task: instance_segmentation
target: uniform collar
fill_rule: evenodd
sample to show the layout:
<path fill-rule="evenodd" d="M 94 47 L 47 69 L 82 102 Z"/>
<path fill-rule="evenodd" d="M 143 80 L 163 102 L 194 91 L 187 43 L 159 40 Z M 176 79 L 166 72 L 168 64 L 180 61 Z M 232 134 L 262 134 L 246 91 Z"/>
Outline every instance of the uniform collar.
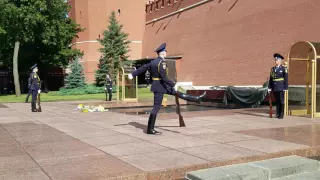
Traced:
<path fill-rule="evenodd" d="M 159 57 L 160 59 L 165 61 L 165 58 L 164 58 L 160 56 Z"/>

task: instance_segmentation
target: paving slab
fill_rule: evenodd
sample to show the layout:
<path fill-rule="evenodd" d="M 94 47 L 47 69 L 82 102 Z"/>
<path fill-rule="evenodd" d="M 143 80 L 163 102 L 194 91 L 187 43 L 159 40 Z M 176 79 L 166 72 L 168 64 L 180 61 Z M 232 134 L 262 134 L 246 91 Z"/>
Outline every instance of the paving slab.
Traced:
<path fill-rule="evenodd" d="M 68 163 L 61 161 L 52 166 L 48 166 L 44 165 L 42 166 L 45 172 L 47 172 L 49 176 L 53 179 L 74 180 L 84 180 L 107 179 L 113 177 L 122 176 L 132 174 L 140 173 L 141 171 L 131 165 L 111 156 L 100 154 L 102 155 L 89 156 L 82 158 L 75 158 Z"/>
<path fill-rule="evenodd" d="M 101 151 L 82 142 L 78 140 L 70 140 L 68 141 L 58 141 L 46 143 L 36 144 L 32 146 L 28 146 L 24 147 L 27 152 L 38 162 L 41 162 L 42 160 L 53 159 L 57 159 L 69 157 L 80 156 L 96 154 L 100 154 L 102 153 Z"/>
<path fill-rule="evenodd" d="M 104 137 L 109 136 L 116 135 L 120 135 L 120 133 L 107 129 L 101 129 L 97 130 L 83 131 L 82 132 L 78 131 L 71 132 L 67 132 L 65 133 L 71 136 L 79 139 L 90 138 Z"/>
<path fill-rule="evenodd" d="M 287 126 L 291 123 L 287 122 L 285 123 L 287 127 L 281 127 L 266 129 L 260 129 L 241 131 L 237 133 L 242 134 L 248 135 L 277 140 L 295 143 L 302 144 L 315 147 L 320 145 L 320 139 L 316 137 L 320 137 L 320 131 L 317 131 L 317 129 L 320 129 L 320 124 L 316 124 L 310 125 L 310 122 L 294 123 L 295 126 L 291 127 Z M 309 123 L 309 125 L 299 125 L 303 123 Z"/>
<path fill-rule="evenodd" d="M 21 169 L 26 170 L 31 169 L 39 167 L 38 166 L 34 160 L 28 155 L 27 154 L 23 154 L 23 155 L 3 156 L 0 156 L 0 175 L 2 171 L 19 170 Z"/>
<path fill-rule="evenodd" d="M 250 149 L 257 151 L 268 153 L 273 153 L 278 152 L 291 150 L 296 149 L 308 148 L 309 146 L 299 144 L 291 143 L 283 141 L 279 141 L 270 139 L 261 138 L 259 139 L 250 140 L 244 141 L 227 143 L 231 145 L 240 147 Z"/>
<path fill-rule="evenodd" d="M 20 155 L 24 155 L 25 153 L 25 152 L 18 143 L 17 144 L 14 140 L 9 143 L 7 144 L 0 144 L 0 157 L 3 156 L 9 156 Z"/>
<path fill-rule="evenodd" d="M 120 135 L 113 135 L 105 137 L 99 137 L 85 138 L 81 138 L 80 140 L 87 143 L 92 146 L 96 146 L 96 147 L 109 145 L 120 144 L 132 142 L 139 142 L 143 141 L 139 139 L 134 137 L 122 134 L 118 134 Z"/>
<path fill-rule="evenodd" d="M 50 180 L 50 179 L 41 169 L 37 168 L 38 169 L 26 170 L 28 171 L 23 170 L 19 170 L 11 171 L 1 172 L 0 175 L 0 180 Z"/>
<path fill-rule="evenodd" d="M 163 131 L 161 130 L 162 133 L 161 136 L 151 136 L 145 133 L 131 133 L 130 136 L 135 137 L 139 139 L 145 140 L 146 141 L 150 141 L 154 142 L 154 140 L 164 139 L 179 138 L 183 138 L 187 136 L 176 132 L 174 132 L 163 130 Z"/>
<path fill-rule="evenodd" d="M 215 142 L 210 141 L 194 137 L 186 136 L 183 137 L 166 139 L 162 139 L 154 140 L 153 142 L 161 145 L 167 147 L 175 149 L 185 148 L 198 146 L 202 146 L 211 144 L 215 144 Z"/>
<path fill-rule="evenodd" d="M 225 144 L 221 144 L 217 143 L 215 144 L 188 148 L 178 149 L 178 150 L 191 155 L 214 162 L 218 162 L 221 161 L 247 157 L 254 156 L 263 155 L 264 153 L 248 149 L 238 147 Z"/>
<path fill-rule="evenodd" d="M 195 135 L 195 137 L 212 141 L 221 143 L 225 143 L 234 142 L 250 140 L 255 139 L 259 139 L 259 137 L 246 135 L 235 133 L 229 132 L 225 132 L 227 133 L 213 133 L 205 134 Z"/>
<path fill-rule="evenodd" d="M 180 167 L 185 166 L 204 163 L 205 163 L 209 162 L 203 159 L 174 150 L 166 150 L 168 151 L 155 152 L 146 154 L 142 154 L 127 156 L 122 156 L 118 158 L 144 171 L 164 170 L 168 168 Z"/>
<path fill-rule="evenodd" d="M 16 141 L 23 146 L 32 146 L 44 143 L 54 142 L 61 141 L 67 141 L 74 140 L 74 138 L 63 133 L 55 131 L 47 130 L 49 131 L 42 131 L 42 133 L 40 134 L 28 133 L 28 134 L 24 136 L 20 136 L 16 137 L 15 138 Z"/>
<path fill-rule="evenodd" d="M 81 122 L 76 122 L 78 123 L 64 123 L 50 124 L 48 125 L 62 132 L 82 132 L 98 130 L 102 129 L 103 128 L 99 127 L 85 123 Z"/>
<path fill-rule="evenodd" d="M 169 150 L 169 148 L 156 144 L 148 142 L 134 142 L 132 143 L 127 143 L 114 145 L 104 146 L 100 146 L 99 149 L 107 153 L 117 157 L 122 156 L 132 155 L 139 154 L 145 154 L 153 152 Z"/>

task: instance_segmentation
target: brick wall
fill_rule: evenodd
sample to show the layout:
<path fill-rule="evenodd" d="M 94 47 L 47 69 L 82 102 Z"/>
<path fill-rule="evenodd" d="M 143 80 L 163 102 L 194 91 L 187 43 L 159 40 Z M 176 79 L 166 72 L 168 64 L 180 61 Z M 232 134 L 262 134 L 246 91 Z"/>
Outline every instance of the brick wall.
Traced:
<path fill-rule="evenodd" d="M 277 52 L 287 56 L 290 46 L 296 42 L 302 40 L 320 42 L 320 13 L 317 11 L 320 6 L 320 0 L 214 0 L 203 5 L 146 25 L 143 41 L 143 57 L 147 56 L 151 57 L 155 56 L 154 49 L 158 47 L 160 43 L 167 41 L 168 55 L 176 55 L 181 54 L 183 57 L 179 66 L 178 81 L 191 81 L 196 85 L 262 85 L 269 75 L 270 69 L 274 64 L 273 57 L 273 53 Z M 202 0 L 178 0 L 176 4 L 171 0 L 170 6 L 166 5 L 167 0 L 164 0 L 164 5 L 161 9 L 162 1 L 160 0 L 156 3 L 146 6 L 146 22 L 200 1 Z M 299 68 L 301 66 L 297 64 L 295 69 L 305 69 L 305 67 Z"/>
<path fill-rule="evenodd" d="M 107 29 L 109 17 L 112 11 L 115 11 L 117 20 L 123 25 L 123 31 L 129 34 L 128 40 L 133 41 L 130 45 L 131 50 L 128 54 L 132 60 L 141 58 L 142 52 L 142 41 L 145 24 L 145 0 L 125 0 L 127 1 L 119 0 L 72 0 L 70 1 L 72 8 L 69 15 L 72 18 L 86 30 L 78 34 L 78 38 L 74 39 L 74 43 L 73 47 L 79 49 L 84 52 L 84 55 L 80 61 L 84 68 L 87 83 L 93 83 L 95 79 L 95 71 L 101 55 L 98 49 L 102 47 L 97 41 L 98 37 L 103 38 L 103 31 Z M 118 14 L 118 10 L 120 10 L 120 14 Z"/>

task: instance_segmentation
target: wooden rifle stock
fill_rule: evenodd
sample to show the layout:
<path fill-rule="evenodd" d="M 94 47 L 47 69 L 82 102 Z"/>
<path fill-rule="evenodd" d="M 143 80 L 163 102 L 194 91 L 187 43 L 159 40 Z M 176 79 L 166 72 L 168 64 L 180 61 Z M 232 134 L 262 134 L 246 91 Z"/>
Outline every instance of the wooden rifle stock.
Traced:
<path fill-rule="evenodd" d="M 180 107 L 179 98 L 177 92 L 175 96 L 176 106 L 177 104 L 176 108 L 176 112 L 179 116 L 179 123 L 180 127 L 185 127 L 186 126 L 182 116 L 181 114 Z"/>
<path fill-rule="evenodd" d="M 41 105 L 40 92 L 37 97 L 37 101 L 38 107 L 37 112 L 42 112 Z"/>
<path fill-rule="evenodd" d="M 271 94 L 272 93 L 268 92 L 269 100 L 269 117 L 272 118 L 272 103 Z"/>

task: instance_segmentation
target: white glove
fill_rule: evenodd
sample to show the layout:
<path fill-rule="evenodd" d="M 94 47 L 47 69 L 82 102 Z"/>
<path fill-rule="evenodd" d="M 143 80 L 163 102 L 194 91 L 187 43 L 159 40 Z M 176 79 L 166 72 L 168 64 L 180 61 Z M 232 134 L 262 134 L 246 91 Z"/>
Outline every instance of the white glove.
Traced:
<path fill-rule="evenodd" d="M 106 86 L 104 89 L 107 90 Z"/>
<path fill-rule="evenodd" d="M 39 95 L 41 92 L 41 90 L 38 90 Z"/>
<path fill-rule="evenodd" d="M 268 92 L 271 92 L 271 89 L 268 89 Z"/>
<path fill-rule="evenodd" d="M 177 83 L 174 87 L 174 90 L 177 91 L 178 90 L 178 86 Z"/>
<path fill-rule="evenodd" d="M 128 78 L 130 79 L 134 79 L 133 78 L 132 74 L 128 74 Z"/>

